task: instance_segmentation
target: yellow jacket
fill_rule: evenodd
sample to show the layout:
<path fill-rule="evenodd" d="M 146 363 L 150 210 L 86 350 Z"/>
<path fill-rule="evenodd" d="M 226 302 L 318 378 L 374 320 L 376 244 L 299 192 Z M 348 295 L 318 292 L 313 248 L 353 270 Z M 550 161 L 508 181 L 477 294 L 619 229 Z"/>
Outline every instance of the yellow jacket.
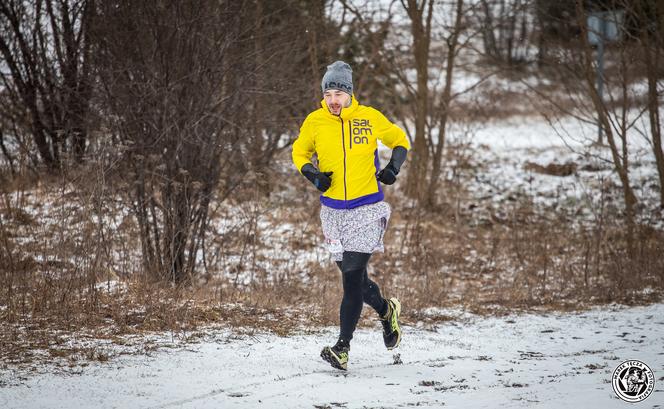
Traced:
<path fill-rule="evenodd" d="M 330 113 L 323 99 L 321 103 L 322 107 L 308 115 L 301 126 L 300 133 L 292 148 L 292 159 L 299 172 L 305 164 L 310 163 L 312 156 L 316 152 L 320 172 L 334 172 L 331 176 L 331 186 L 320 198 L 322 204 L 336 209 L 349 209 L 383 200 L 382 188 L 376 177 L 380 167 L 377 146 L 377 139 L 392 149 L 399 145 L 409 150 L 410 145 L 404 131 L 392 123 L 377 110 L 369 106 L 359 105 L 353 95 L 351 106 L 342 109 L 339 117 Z"/>

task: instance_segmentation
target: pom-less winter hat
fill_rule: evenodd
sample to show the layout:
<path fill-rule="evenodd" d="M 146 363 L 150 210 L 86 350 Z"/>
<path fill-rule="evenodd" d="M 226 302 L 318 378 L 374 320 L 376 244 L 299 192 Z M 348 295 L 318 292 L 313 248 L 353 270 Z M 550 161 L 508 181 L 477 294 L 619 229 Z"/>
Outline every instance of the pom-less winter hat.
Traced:
<path fill-rule="evenodd" d="M 327 66 L 327 70 L 322 79 L 322 92 L 332 89 L 343 91 L 352 96 L 353 91 L 352 76 L 352 70 L 349 64 L 342 61 L 337 61 L 332 64 Z"/>

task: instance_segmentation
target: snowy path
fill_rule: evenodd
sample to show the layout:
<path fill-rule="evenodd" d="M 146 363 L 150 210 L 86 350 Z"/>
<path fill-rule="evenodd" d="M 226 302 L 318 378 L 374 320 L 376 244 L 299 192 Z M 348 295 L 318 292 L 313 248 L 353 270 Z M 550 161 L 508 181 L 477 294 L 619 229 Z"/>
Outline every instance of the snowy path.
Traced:
<path fill-rule="evenodd" d="M 79 375 L 40 374 L 30 378 L 22 384 L 0 388 L 0 408 L 288 408 L 435 407 L 494 408 L 500 407 L 589 408 L 664 408 L 664 303 L 643 307 L 607 307 L 582 313 L 529 314 L 495 318 L 467 317 L 440 324 L 434 331 L 407 327 L 400 351 L 403 365 L 393 365 L 392 354 L 384 349 L 379 331 L 360 330 L 353 341 L 348 372 L 335 371 L 317 357 L 321 347 L 335 338 L 333 328 L 321 334 L 281 338 L 271 335 L 228 337 L 228 333 L 211 335 L 209 340 L 179 349 L 161 350 L 150 356 L 121 357 L 104 364 L 90 365 Z M 628 359 L 638 359 L 649 365 L 656 377 L 655 390 L 643 403 L 629 404 L 615 397 L 610 381 L 612 372 L 619 363 Z M 0 380 L 7 379 L 11 372 L 0 370 Z"/>

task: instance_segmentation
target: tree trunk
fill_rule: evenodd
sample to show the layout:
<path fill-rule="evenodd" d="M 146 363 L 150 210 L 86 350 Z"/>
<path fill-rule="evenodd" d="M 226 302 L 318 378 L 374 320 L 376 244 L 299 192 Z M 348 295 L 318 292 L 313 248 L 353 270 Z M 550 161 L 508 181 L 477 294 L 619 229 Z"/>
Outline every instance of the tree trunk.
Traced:
<path fill-rule="evenodd" d="M 1 148 L 3 154 L 9 163 L 11 175 L 15 175 L 16 171 L 14 165 L 14 158 L 9 152 L 4 142 L 4 133 L 3 129 L 0 128 L 0 150 Z"/>
<path fill-rule="evenodd" d="M 648 111 L 653 145 L 653 151 L 656 161 L 659 179 L 660 193 L 660 207 L 664 209 L 664 151 L 662 150 L 661 127 L 660 113 L 659 110 L 660 106 L 657 88 L 658 82 L 658 64 L 661 54 L 661 45 L 659 41 L 664 35 L 664 27 L 659 27 L 659 31 L 651 37 L 645 28 L 642 32 L 641 38 L 644 46 L 644 53 L 648 84 Z M 664 21 L 664 8 L 660 5 L 655 4 L 657 11 L 657 15 L 663 23 Z M 644 12 L 643 7 L 639 7 L 641 18 L 646 22 L 648 17 Z"/>
<path fill-rule="evenodd" d="M 482 0 L 481 3 L 484 15 L 482 25 L 482 37 L 484 46 L 484 50 L 486 54 L 495 59 L 500 59 L 500 53 L 497 46 L 497 42 L 494 29 L 493 14 L 487 0 Z"/>
<path fill-rule="evenodd" d="M 584 57 L 584 75 L 588 92 L 594 107 L 598 115 L 601 126 L 604 128 L 607 141 L 609 145 L 614 167 L 619 176 L 621 182 L 626 213 L 626 221 L 628 229 L 628 245 L 631 254 L 633 247 L 633 239 L 635 208 L 637 201 L 629 180 L 628 169 L 627 142 L 626 135 L 619 135 L 623 143 L 622 150 L 622 158 L 617 146 L 607 107 L 600 97 L 595 84 L 592 65 L 592 50 L 588 42 L 587 35 L 586 15 L 582 0 L 577 0 L 577 16 L 579 24 L 582 29 L 581 37 L 582 41 Z M 626 94 L 622 96 L 626 99 Z"/>
<path fill-rule="evenodd" d="M 429 100 L 428 83 L 429 77 L 428 73 L 431 30 L 431 21 L 434 7 L 433 0 L 425 1 L 419 6 L 415 0 L 408 0 L 407 10 L 411 23 L 411 30 L 413 37 L 413 43 L 417 80 L 415 123 L 415 132 L 412 165 L 409 170 L 407 192 L 409 196 L 417 199 L 421 203 L 424 196 L 424 189 L 429 161 L 429 153 L 427 141 L 426 125 L 428 117 L 428 108 Z M 425 8 L 427 13 L 425 18 Z"/>
<path fill-rule="evenodd" d="M 427 192 L 427 204 L 430 208 L 435 205 L 442 166 L 442 152 L 443 154 L 446 138 L 446 128 L 449 116 L 449 109 L 451 102 L 451 92 L 455 60 L 462 20 L 463 12 L 463 0 L 456 0 L 455 21 L 452 34 L 448 40 L 447 59 L 447 64 L 445 72 L 445 83 L 441 100 L 441 107 L 442 111 L 439 124 L 438 140 L 432 162 L 433 167 Z"/>

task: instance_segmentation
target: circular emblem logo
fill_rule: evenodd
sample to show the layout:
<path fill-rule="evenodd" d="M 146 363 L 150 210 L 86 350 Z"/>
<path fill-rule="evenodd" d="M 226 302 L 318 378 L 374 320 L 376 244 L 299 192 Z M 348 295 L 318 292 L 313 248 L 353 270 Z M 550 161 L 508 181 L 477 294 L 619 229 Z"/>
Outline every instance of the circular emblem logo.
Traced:
<path fill-rule="evenodd" d="M 654 375 L 651 369 L 643 362 L 636 360 L 629 360 L 623 362 L 614 370 L 612 378 L 612 385 L 615 392 L 622 400 L 629 402 L 639 402 L 644 400 L 651 394 L 654 389 Z"/>

